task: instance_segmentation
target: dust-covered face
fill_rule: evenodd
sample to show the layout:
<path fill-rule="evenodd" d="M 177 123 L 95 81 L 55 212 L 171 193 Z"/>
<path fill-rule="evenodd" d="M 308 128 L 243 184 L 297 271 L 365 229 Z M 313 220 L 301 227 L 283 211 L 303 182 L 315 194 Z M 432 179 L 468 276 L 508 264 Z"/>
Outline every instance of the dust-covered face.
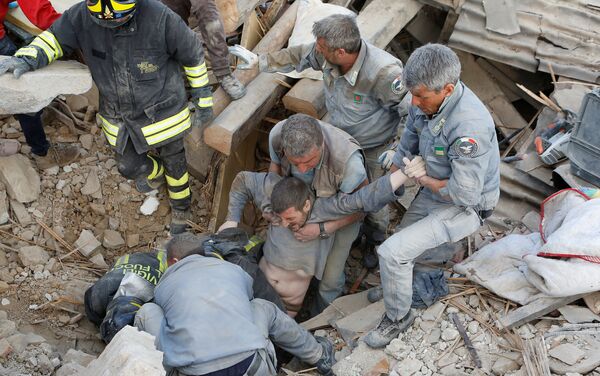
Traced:
<path fill-rule="evenodd" d="M 295 207 L 291 207 L 278 214 L 278 215 L 281 220 L 281 226 L 286 227 L 292 231 L 297 231 L 304 226 L 308 218 L 309 212 L 310 212 L 311 204 L 309 200 L 306 200 L 305 204 L 301 210 L 296 209 Z"/>
<path fill-rule="evenodd" d="M 454 84 L 448 84 L 440 91 L 430 90 L 422 84 L 410 90 L 412 97 L 411 104 L 417 107 L 427 115 L 433 115 L 437 113 L 445 98 L 450 96 L 454 90 Z"/>

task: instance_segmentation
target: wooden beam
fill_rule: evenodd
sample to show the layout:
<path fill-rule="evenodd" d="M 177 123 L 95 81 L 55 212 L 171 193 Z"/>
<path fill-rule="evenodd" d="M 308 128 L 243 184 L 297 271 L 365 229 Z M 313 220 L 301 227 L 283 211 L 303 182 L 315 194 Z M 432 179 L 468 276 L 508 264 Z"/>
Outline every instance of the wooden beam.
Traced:
<path fill-rule="evenodd" d="M 209 142 L 205 143 L 203 136 L 204 129 L 193 129 L 186 137 L 185 141 L 186 151 L 186 155 L 190 172 L 197 178 L 202 180 L 206 177 L 213 151 Z M 287 42 L 292 32 L 296 17 L 298 2 L 296 2 L 290 6 L 256 46 L 253 50 L 256 53 L 264 53 L 281 49 Z M 231 101 L 222 88 L 218 88 L 213 95 L 213 111 L 215 118 L 224 110 Z M 237 70 L 233 73 L 241 82 L 247 85 L 257 76 L 258 70 Z M 210 124 L 207 128 L 211 128 Z"/>
<path fill-rule="evenodd" d="M 424 5 L 416 0 L 374 0 L 360 12 L 357 18 L 357 22 L 363 38 L 379 48 L 384 48 L 404 27 L 418 12 Z M 326 113 L 322 82 L 315 84 L 313 80 L 307 79 L 302 79 L 295 86 L 283 99 L 286 109 L 311 115 L 316 114 L 322 114 Z"/>
<path fill-rule="evenodd" d="M 524 306 L 518 308 L 510 312 L 499 320 L 499 325 L 500 329 L 511 329 L 522 325 L 536 319 L 557 309 L 581 298 L 587 294 L 573 295 L 575 296 L 552 298 L 548 297 L 538 299 Z"/>
<path fill-rule="evenodd" d="M 215 2 L 220 14 L 226 35 L 233 32 L 247 20 L 250 15 L 254 10 L 260 1 L 261 0 L 216 0 Z"/>
<path fill-rule="evenodd" d="M 295 81 L 294 79 L 271 73 L 262 73 L 248 85 L 246 96 L 230 104 L 212 123 L 204 132 L 205 140 L 208 145 L 224 154 L 229 155 L 241 145 L 245 138 L 271 109 L 288 88 L 278 82 L 279 80 L 289 84 Z"/>

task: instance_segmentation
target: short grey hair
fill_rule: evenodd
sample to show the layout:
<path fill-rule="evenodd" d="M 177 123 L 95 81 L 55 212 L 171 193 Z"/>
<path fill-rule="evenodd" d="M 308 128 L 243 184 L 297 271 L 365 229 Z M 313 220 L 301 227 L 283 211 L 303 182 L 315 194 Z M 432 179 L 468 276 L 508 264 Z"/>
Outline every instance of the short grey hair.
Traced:
<path fill-rule="evenodd" d="M 446 46 L 439 44 L 427 44 L 427 45 L 417 48 L 410 56 L 403 70 L 404 85 L 409 91 L 421 85 L 425 86 L 428 90 L 440 91 L 448 84 L 457 84 L 459 80 L 461 71 L 461 65 L 456 53 Z"/>
<path fill-rule="evenodd" d="M 306 155 L 315 147 L 320 149 L 323 142 L 323 135 L 319 121 L 305 114 L 296 114 L 289 117 L 282 126 L 281 137 L 281 142 L 284 154 L 289 157 L 300 157 Z"/>
<path fill-rule="evenodd" d="M 209 238 L 205 236 L 197 236 L 188 232 L 182 233 L 174 236 L 166 243 L 165 248 L 167 252 L 167 258 L 171 259 L 175 258 L 181 260 L 187 256 L 195 254 L 204 255 L 203 242 Z"/>
<path fill-rule="evenodd" d="M 323 38 L 330 49 L 343 49 L 349 53 L 355 53 L 359 51 L 361 46 L 361 39 L 360 32 L 356 23 L 356 16 L 353 15 L 334 14 L 325 18 L 315 22 L 313 25 L 312 32 L 315 38 Z"/>
<path fill-rule="evenodd" d="M 295 177 L 285 177 L 274 185 L 271 195 L 271 207 L 274 213 L 280 214 L 292 207 L 299 211 L 302 211 L 306 201 L 311 199 L 311 191 L 307 184 Z"/>

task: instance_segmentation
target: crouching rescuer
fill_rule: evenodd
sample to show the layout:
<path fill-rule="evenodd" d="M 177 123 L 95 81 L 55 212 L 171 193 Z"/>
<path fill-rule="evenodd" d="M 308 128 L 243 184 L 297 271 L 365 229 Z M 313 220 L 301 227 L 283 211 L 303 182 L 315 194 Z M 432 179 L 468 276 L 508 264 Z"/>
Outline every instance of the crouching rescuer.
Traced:
<path fill-rule="evenodd" d="M 171 234 L 182 233 L 190 216 L 191 194 L 183 141 L 183 137 L 192 126 L 199 126 L 212 118 L 212 96 L 201 44 L 195 34 L 179 17 L 160 2 L 149 0 L 86 0 L 71 7 L 46 31 L 42 33 L 0 67 L 0 75 L 11 70 L 17 77 L 25 72 L 43 67 L 76 49 L 81 50 L 100 93 L 99 118 L 107 140 L 117 154 L 119 172 L 126 178 L 135 180 L 137 189 L 144 193 L 157 188 L 166 182 L 172 210 Z M 187 105 L 188 101 L 182 71 L 188 80 L 195 113 L 193 117 Z"/>

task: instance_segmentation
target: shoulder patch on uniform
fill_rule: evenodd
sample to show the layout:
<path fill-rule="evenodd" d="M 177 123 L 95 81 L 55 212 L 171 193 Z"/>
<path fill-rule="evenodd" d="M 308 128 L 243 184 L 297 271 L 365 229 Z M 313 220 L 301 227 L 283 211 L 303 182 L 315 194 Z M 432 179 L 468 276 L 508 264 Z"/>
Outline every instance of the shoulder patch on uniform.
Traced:
<path fill-rule="evenodd" d="M 475 139 L 468 137 L 460 137 L 454 144 L 454 149 L 456 153 L 460 156 L 465 157 L 471 157 L 471 158 L 475 156 L 478 150 L 478 145 Z"/>
<path fill-rule="evenodd" d="M 394 94 L 399 95 L 402 91 L 403 90 L 402 75 L 400 75 L 396 77 L 391 84 L 391 90 Z"/>

